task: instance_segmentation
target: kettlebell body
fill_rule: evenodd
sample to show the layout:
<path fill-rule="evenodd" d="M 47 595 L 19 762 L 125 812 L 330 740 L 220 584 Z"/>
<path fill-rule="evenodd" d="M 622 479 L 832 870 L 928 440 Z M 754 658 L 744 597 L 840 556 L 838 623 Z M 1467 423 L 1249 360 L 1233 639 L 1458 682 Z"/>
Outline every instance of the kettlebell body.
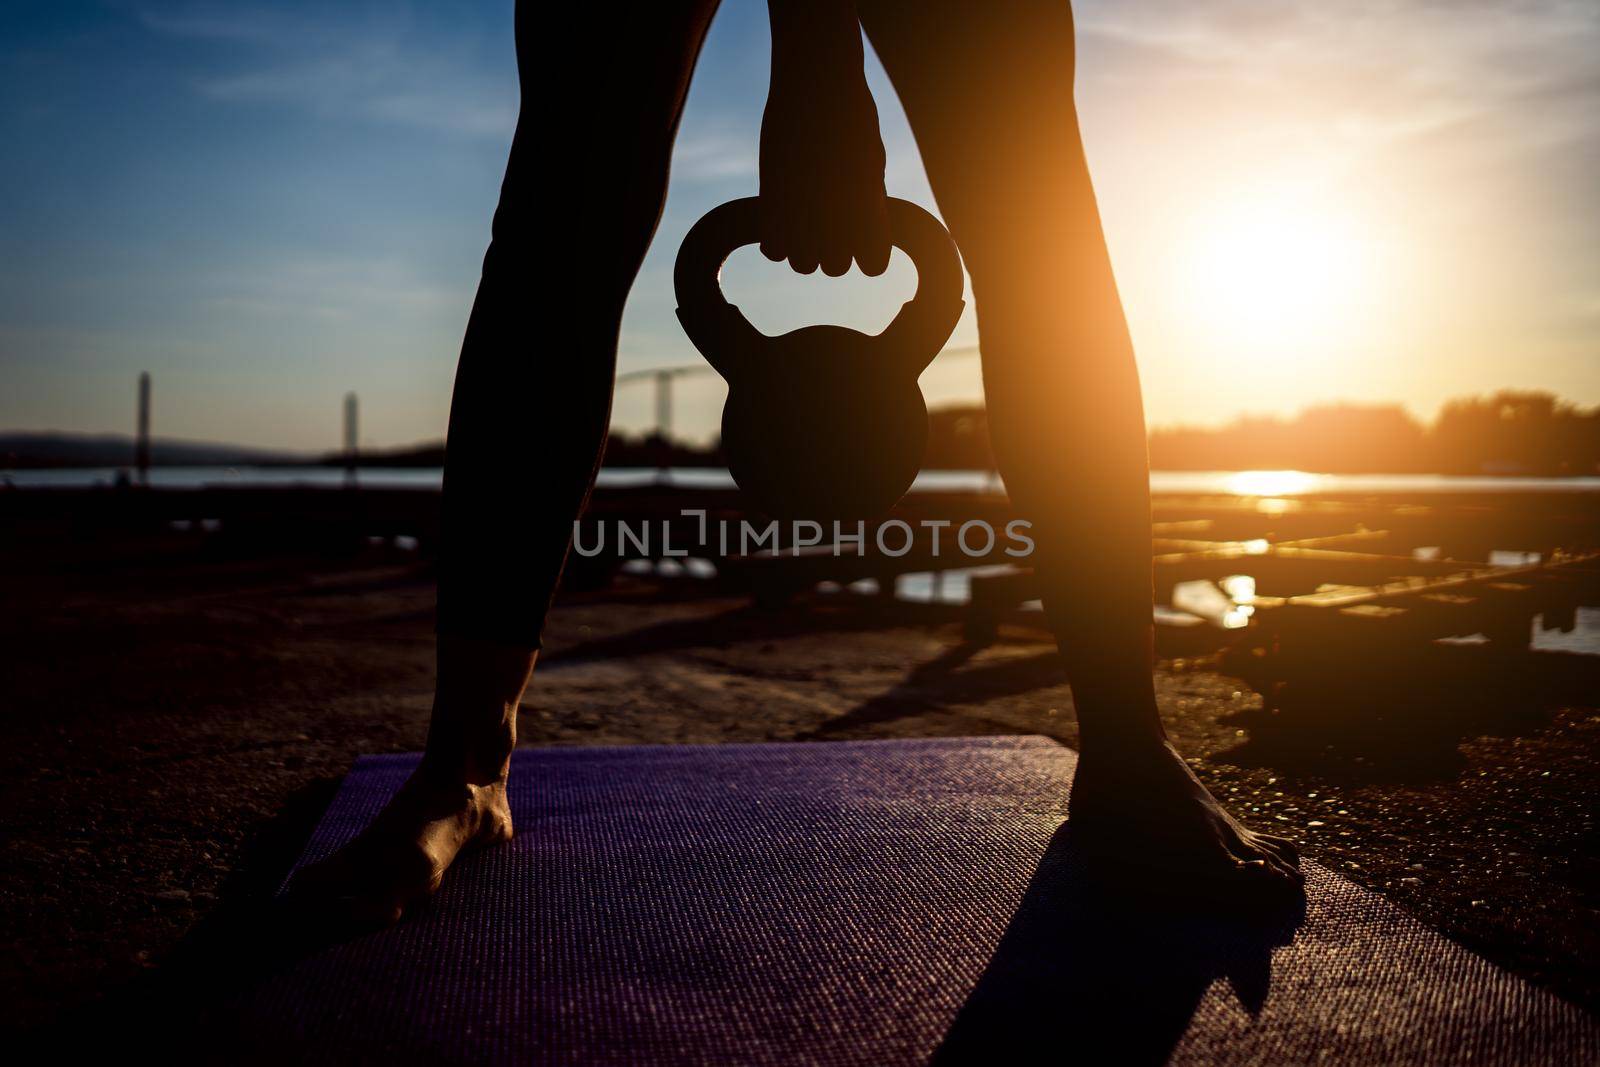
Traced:
<path fill-rule="evenodd" d="M 746 370 L 730 386 L 722 417 L 722 440 L 733 477 L 760 511 L 777 517 L 820 520 L 867 518 L 886 512 L 903 494 L 920 469 L 928 433 L 928 416 L 915 374 L 882 358 L 874 349 L 877 339 L 841 326 L 816 325 L 764 340 Z"/>
<path fill-rule="evenodd" d="M 908 489 L 921 466 L 928 433 L 928 416 L 917 378 L 947 340 L 963 308 L 960 260 L 953 241 L 935 218 L 909 202 L 890 200 L 891 237 L 911 257 L 918 270 L 918 291 L 883 332 L 874 336 L 836 325 L 813 325 L 774 337 L 761 334 L 722 295 L 718 281 L 721 266 L 734 249 L 758 240 L 756 200 L 732 201 L 712 210 L 691 230 L 679 252 L 675 273 L 679 317 L 690 339 L 727 382 L 729 391 L 722 418 L 722 440 L 732 475 L 754 508 L 774 518 L 823 522 L 874 518 L 888 511 Z"/>

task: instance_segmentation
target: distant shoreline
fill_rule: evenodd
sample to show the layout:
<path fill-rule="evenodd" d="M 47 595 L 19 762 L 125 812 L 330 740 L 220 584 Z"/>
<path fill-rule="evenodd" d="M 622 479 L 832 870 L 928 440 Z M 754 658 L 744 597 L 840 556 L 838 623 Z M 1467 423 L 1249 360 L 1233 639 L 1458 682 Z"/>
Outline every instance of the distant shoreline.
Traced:
<path fill-rule="evenodd" d="M 1492 493 L 1600 493 L 1600 476 L 1538 476 L 1501 474 L 1331 473 L 1255 470 L 1152 470 L 1151 485 L 1153 493 L 1267 497 L 1356 494 L 1405 495 Z M 346 469 L 317 463 L 298 464 L 180 465 L 151 466 L 150 477 L 153 488 L 188 489 L 227 487 L 347 487 L 349 479 Z M 654 485 L 688 489 L 734 488 L 726 467 L 603 467 L 598 485 L 613 488 Z M 16 489 L 45 488 L 113 488 L 131 478 L 131 467 L 0 468 L 0 486 Z M 375 489 L 438 490 L 442 480 L 442 467 L 357 466 L 355 485 Z M 996 474 L 980 470 L 924 470 L 913 491 L 1000 492 L 1003 488 Z"/>

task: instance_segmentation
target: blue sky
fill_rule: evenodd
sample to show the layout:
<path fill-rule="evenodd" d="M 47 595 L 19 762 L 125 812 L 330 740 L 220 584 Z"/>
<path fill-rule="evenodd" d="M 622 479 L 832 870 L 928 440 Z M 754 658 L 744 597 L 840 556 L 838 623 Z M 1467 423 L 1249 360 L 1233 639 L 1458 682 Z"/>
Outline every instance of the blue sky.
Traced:
<path fill-rule="evenodd" d="M 361 394 L 364 443 L 383 447 L 442 436 L 453 370 L 517 109 L 510 2 L 338 4 L 11 1 L 0 20 L 0 429 L 129 430 L 137 372 L 152 371 L 161 434 L 306 449 L 336 445 L 341 395 Z M 1218 0 L 1087 0 L 1079 5 L 1079 110 L 1154 422 L 1207 422 L 1334 399 L 1402 402 L 1424 416 L 1446 397 L 1504 386 L 1549 388 L 1583 403 L 1600 403 L 1600 62 L 1600 6 L 1586 1 Z M 768 50 L 764 3 L 728 0 L 711 31 L 681 131 L 667 213 L 624 320 L 623 370 L 696 361 L 671 314 L 670 261 L 687 226 L 718 201 L 755 192 L 755 154 Z M 794 279 L 748 250 L 729 264 L 728 291 L 768 332 L 830 319 L 869 328 L 887 320 L 915 283 L 901 260 L 884 279 Z M 895 193 L 932 205 L 909 132 L 881 70 L 870 60 Z M 923 381 L 933 403 L 980 397 L 975 359 L 942 357 Z M 714 377 L 686 382 L 678 398 L 679 428 L 693 437 L 711 433 L 721 401 Z M 617 421 L 637 427 L 652 410 L 645 389 L 619 391 Z M 969 313 L 952 344 L 977 340 Z"/>

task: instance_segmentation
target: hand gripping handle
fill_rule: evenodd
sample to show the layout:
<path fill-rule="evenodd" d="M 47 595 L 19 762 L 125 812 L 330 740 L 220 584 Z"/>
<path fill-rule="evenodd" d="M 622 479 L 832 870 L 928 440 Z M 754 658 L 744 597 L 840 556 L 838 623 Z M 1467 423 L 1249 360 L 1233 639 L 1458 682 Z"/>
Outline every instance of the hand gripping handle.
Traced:
<path fill-rule="evenodd" d="M 734 250 L 759 241 L 759 201 L 754 197 L 725 202 L 702 217 L 686 235 L 675 262 L 674 281 L 678 317 L 690 339 L 725 380 L 738 373 L 740 358 L 765 338 L 721 292 L 720 269 Z M 919 374 L 937 354 L 963 310 L 961 261 L 954 242 L 937 218 L 909 201 L 889 198 L 888 207 L 892 243 L 907 253 L 918 271 L 917 291 L 880 335 L 893 357 L 903 357 L 910 371 Z"/>

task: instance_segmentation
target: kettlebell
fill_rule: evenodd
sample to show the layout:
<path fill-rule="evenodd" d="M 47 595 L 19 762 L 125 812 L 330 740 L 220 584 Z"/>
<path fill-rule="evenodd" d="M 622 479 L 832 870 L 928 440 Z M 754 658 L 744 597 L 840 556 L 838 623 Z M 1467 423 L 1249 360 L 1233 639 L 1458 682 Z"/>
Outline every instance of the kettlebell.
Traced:
<path fill-rule="evenodd" d="M 759 240 L 757 198 L 742 198 L 717 206 L 695 224 L 679 249 L 674 272 L 677 315 L 688 337 L 729 386 L 721 423 L 723 444 L 733 477 L 753 508 L 776 519 L 824 521 L 878 518 L 905 494 L 921 466 L 928 434 L 928 415 L 917 379 L 946 342 L 963 309 L 961 261 L 955 243 L 938 220 L 914 203 L 890 198 L 888 208 L 891 242 L 909 255 L 919 274 L 916 292 L 881 333 L 874 336 L 836 325 L 811 325 L 776 337 L 760 333 L 720 291 L 720 270 L 732 251 Z"/>

